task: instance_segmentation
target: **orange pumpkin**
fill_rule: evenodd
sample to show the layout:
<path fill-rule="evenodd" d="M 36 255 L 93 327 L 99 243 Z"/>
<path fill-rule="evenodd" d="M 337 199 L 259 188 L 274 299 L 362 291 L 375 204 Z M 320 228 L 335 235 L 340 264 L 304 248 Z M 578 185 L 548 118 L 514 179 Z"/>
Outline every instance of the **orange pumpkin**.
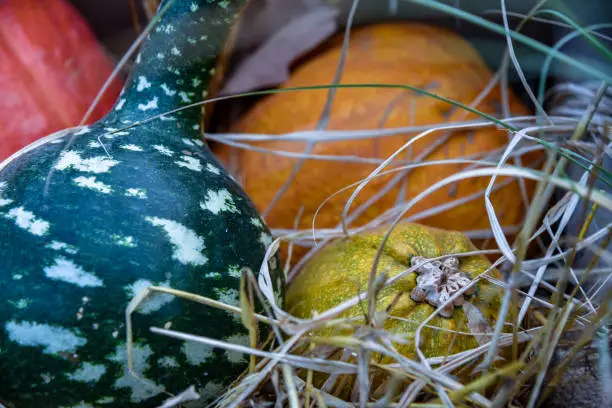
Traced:
<path fill-rule="evenodd" d="M 462 38 L 447 30 L 417 23 L 387 23 L 367 26 L 353 30 L 341 84 L 383 83 L 388 84 L 407 84 L 470 105 L 489 82 L 492 74 L 474 48 Z M 360 88 L 338 89 L 326 130 L 353 130 L 426 125 L 481 118 L 439 100 L 404 89 Z M 377 165 L 334 161 L 307 160 L 291 185 L 265 219 L 272 228 L 292 228 L 300 207 L 305 207 L 299 223 L 300 228 L 311 228 L 314 213 L 324 200 L 346 186 L 366 177 Z M 234 133 L 279 134 L 316 128 L 327 97 L 327 90 L 279 93 L 263 98 L 229 130 Z M 260 210 L 264 210 L 288 178 L 297 159 L 240 149 L 234 151 L 237 156 L 237 177 Z M 440 131 L 413 143 L 410 158 L 417 161 L 469 157 L 485 158 L 487 154 L 504 146 L 508 140 L 508 132 L 492 127 L 451 132 L 448 140 L 424 157 L 418 157 L 430 146 L 445 135 Z M 299 65 L 282 88 L 331 84 L 340 58 L 342 36 L 337 36 L 312 57 Z M 417 134 L 403 134 L 389 137 L 318 143 L 312 153 L 320 155 L 337 155 L 386 158 Z M 487 229 L 489 225 L 482 195 L 469 203 L 417 220 L 430 226 L 461 231 Z M 411 215 L 484 190 L 490 181 L 488 177 L 469 179 L 439 190 L 422 200 L 409 211 Z M 465 164 L 445 164 L 415 168 L 407 176 L 405 199 L 409 200 L 436 182 L 466 168 Z M 491 197 L 503 225 L 518 225 L 525 214 L 518 182 L 513 181 L 493 193 Z M 327 202 L 317 216 L 315 227 L 326 228 L 337 226 L 350 191 Z M 400 190 L 397 186 L 366 211 L 353 225 L 361 225 L 380 215 L 395 204 Z M 495 116 L 500 108 L 500 87 L 496 87 L 475 108 Z M 266 149 L 302 152 L 306 146 L 305 142 L 272 141 L 255 143 Z M 385 176 L 374 180 L 360 193 L 351 210 L 363 203 L 390 180 L 392 176 Z M 525 106 L 509 91 L 510 110 L 515 115 L 529 114 Z M 217 144 L 215 153 L 228 165 L 233 148 Z M 529 193 L 533 190 L 533 183 L 527 183 Z"/>

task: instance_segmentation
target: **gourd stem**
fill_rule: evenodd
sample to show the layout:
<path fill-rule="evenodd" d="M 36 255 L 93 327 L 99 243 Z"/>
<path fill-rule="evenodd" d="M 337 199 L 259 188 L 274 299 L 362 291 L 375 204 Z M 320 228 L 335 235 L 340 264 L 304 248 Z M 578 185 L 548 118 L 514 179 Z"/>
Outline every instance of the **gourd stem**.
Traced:
<path fill-rule="evenodd" d="M 155 25 L 143 43 L 142 48 L 136 58 L 134 68 L 121 94 L 111 112 L 104 120 L 107 123 L 129 124 L 192 104 L 205 98 L 208 84 L 214 73 L 216 58 L 225 42 L 228 29 L 244 1 L 240 0 L 225 1 L 217 0 L 167 0 L 160 4 L 156 18 L 150 23 Z M 198 126 L 201 115 L 201 108 L 189 108 L 172 115 L 181 118 L 180 123 L 199 133 Z"/>

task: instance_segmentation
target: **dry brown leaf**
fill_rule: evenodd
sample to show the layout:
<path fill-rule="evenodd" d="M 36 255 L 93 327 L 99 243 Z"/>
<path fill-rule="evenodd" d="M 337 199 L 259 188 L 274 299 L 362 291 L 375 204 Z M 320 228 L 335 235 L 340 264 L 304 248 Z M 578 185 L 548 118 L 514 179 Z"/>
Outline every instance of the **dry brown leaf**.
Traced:
<path fill-rule="evenodd" d="M 326 0 L 249 0 L 241 17 L 240 30 L 234 52 L 250 51 L 259 47 L 283 27 L 291 20 L 312 10 L 323 5 L 327 5 L 330 1 Z"/>
<path fill-rule="evenodd" d="M 463 305 L 463 309 L 467 318 L 467 324 L 468 328 L 480 346 L 488 342 L 490 338 L 490 333 L 492 333 L 492 330 L 486 318 L 482 314 L 478 308 L 469 302 L 466 301 Z"/>
<path fill-rule="evenodd" d="M 224 85 L 220 95 L 239 93 L 279 85 L 288 79 L 291 63 L 317 46 L 332 35 L 336 31 L 338 24 L 337 20 L 338 12 L 336 8 L 322 4 L 317 0 L 305 0 L 293 2 L 270 0 L 265 8 L 250 12 L 242 24 L 236 48 L 243 50 L 255 45 L 258 40 L 262 42 L 260 46 L 240 60 Z M 278 9 L 271 11 L 273 4 L 278 3 Z M 252 36 L 247 41 L 245 36 Z M 296 3 L 290 6 L 286 3 Z"/>

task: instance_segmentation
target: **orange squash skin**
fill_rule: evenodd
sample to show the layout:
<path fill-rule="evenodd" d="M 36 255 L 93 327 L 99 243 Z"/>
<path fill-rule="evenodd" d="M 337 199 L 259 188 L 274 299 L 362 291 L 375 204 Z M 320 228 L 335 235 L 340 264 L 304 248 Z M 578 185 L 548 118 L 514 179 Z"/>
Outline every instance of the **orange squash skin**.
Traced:
<path fill-rule="evenodd" d="M 469 105 L 488 84 L 493 75 L 469 43 L 449 31 L 417 23 L 391 23 L 362 27 L 353 31 L 341 84 L 373 83 L 408 84 Z M 425 125 L 480 118 L 476 115 L 433 98 L 404 89 L 374 88 L 338 89 L 326 130 L 356 130 Z M 367 176 L 377 165 L 308 160 L 286 192 L 266 218 L 271 228 L 292 228 L 300 207 L 305 207 L 299 222 L 299 228 L 311 228 L 314 212 L 324 200 L 341 189 Z M 316 128 L 327 96 L 326 90 L 279 93 L 263 98 L 232 127 L 231 132 L 279 134 Z M 260 210 L 264 210 L 289 176 L 297 160 L 237 148 L 237 177 Z M 503 147 L 508 140 L 508 132 L 488 127 L 451 133 L 449 140 L 419 161 L 462 158 L 485 158 L 487 153 Z M 298 66 L 282 88 L 331 84 L 341 53 L 342 36 L 337 36 L 316 55 Z M 318 143 L 312 154 L 386 158 L 411 138 L 414 134 L 372 139 L 364 139 Z M 489 223 L 485 210 L 484 200 L 481 196 L 466 204 L 420 219 L 416 222 L 435 227 L 462 231 L 488 229 Z M 436 191 L 411 208 L 409 215 L 473 194 L 486 188 L 490 178 L 482 177 L 469 179 Z M 518 225 L 525 214 L 518 182 L 514 181 L 490 195 L 502 225 Z M 412 169 L 408 177 L 405 199 L 409 200 L 436 182 L 468 167 L 468 165 L 446 164 Z M 318 215 L 315 226 L 322 229 L 337 226 L 350 191 L 327 202 Z M 395 204 L 399 190 L 397 186 L 368 209 L 353 225 L 361 225 L 380 215 Z M 500 96 L 499 87 L 495 87 L 475 108 L 489 114 L 498 115 Z M 302 142 L 272 141 L 255 144 L 266 149 L 302 152 L 306 144 Z M 392 176 L 384 176 L 372 181 L 360 194 L 351 209 L 355 208 L 377 192 Z M 437 132 L 414 143 L 408 152 L 414 160 L 430 145 L 444 136 L 443 132 Z M 509 90 L 510 111 L 516 116 L 530 113 Z M 216 145 L 216 155 L 228 165 L 232 149 L 224 145 Z M 527 183 L 528 194 L 533 191 L 533 183 Z M 540 156 L 529 157 L 528 164 Z"/>

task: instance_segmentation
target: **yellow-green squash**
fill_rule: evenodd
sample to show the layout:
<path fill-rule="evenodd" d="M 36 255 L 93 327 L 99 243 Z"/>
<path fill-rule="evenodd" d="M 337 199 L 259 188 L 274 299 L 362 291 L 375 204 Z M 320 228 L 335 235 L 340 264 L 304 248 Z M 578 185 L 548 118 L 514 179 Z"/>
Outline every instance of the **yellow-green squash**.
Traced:
<path fill-rule="evenodd" d="M 483 278 L 479 279 L 483 274 L 502 281 L 501 275 L 485 257 L 478 255 L 446 257 L 440 260 L 427 261 L 444 255 L 459 254 L 475 250 L 474 246 L 464 234 L 410 223 L 398 224 L 391 234 L 384 248 L 377 270 L 379 274 L 384 272 L 389 279 L 413 266 L 419 265 L 414 273 L 410 273 L 379 292 L 376 304 L 377 311 L 382 312 L 390 308 L 384 326 L 390 333 L 404 337 L 409 341 L 405 344 L 396 344 L 398 351 L 409 358 L 416 359 L 414 336 L 417 329 L 448 297 L 477 280 L 456 300 L 431 319 L 421 331 L 420 348 L 425 357 L 437 357 L 456 353 L 477 347 L 482 339 L 472 335 L 474 327 L 479 327 L 477 334 L 491 330 L 495 325 L 499 310 L 503 289 Z M 286 310 L 297 317 L 310 319 L 315 312 L 320 314 L 367 290 L 370 271 L 377 251 L 387 230 L 386 227 L 337 240 L 324 247 L 300 269 L 288 285 L 285 302 Z M 355 325 L 365 324 L 364 315 L 368 308 L 366 300 L 343 313 L 341 317 L 356 317 Z M 351 334 L 351 329 L 336 329 L 328 327 L 313 333 L 319 335 Z M 469 310 L 469 320 L 465 310 Z"/>

